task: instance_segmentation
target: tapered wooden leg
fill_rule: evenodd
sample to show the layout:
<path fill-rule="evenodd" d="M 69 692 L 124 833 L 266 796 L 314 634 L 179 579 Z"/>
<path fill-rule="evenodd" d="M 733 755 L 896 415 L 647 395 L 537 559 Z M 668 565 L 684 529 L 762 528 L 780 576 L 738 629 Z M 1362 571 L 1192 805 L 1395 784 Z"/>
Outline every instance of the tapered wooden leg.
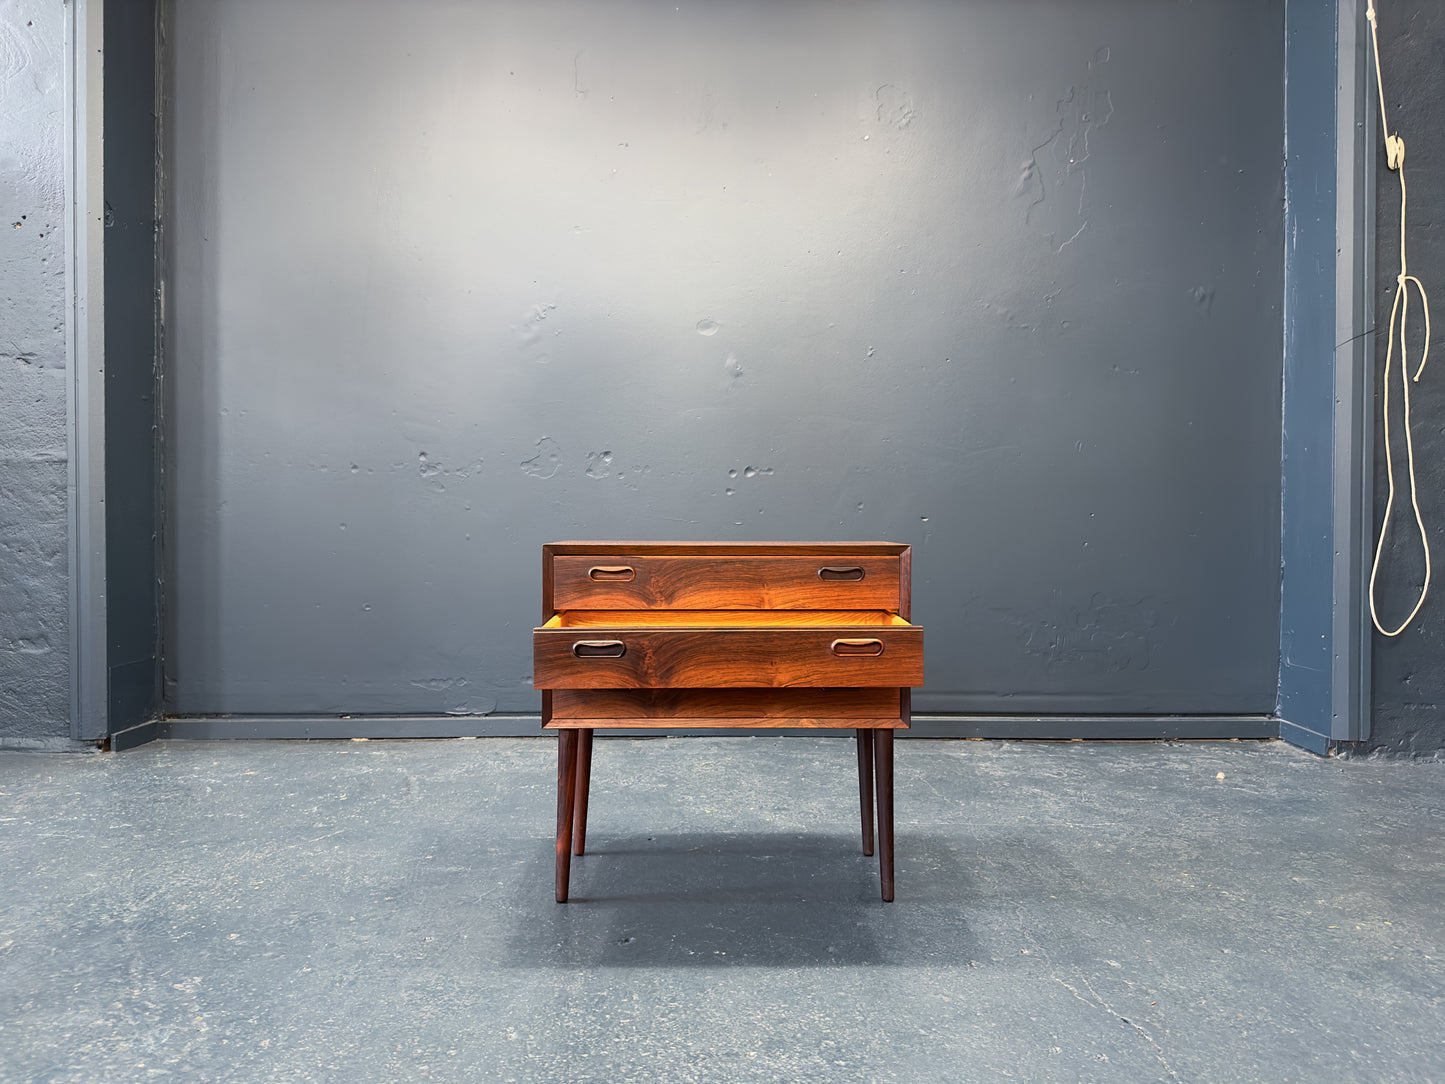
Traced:
<path fill-rule="evenodd" d="M 575 807 L 573 821 L 572 853 L 579 856 L 584 854 L 588 811 L 588 800 L 590 785 L 591 758 L 594 732 L 591 728 L 579 730 L 575 791 Z"/>
<path fill-rule="evenodd" d="M 862 834 L 862 846 L 864 855 L 871 856 L 874 852 L 874 805 L 873 801 L 874 781 L 873 731 L 859 728 L 856 732 Z"/>
<path fill-rule="evenodd" d="M 568 898 L 573 819 L 574 815 L 578 740 L 578 730 L 563 729 L 558 731 L 558 802 L 556 832 L 556 884 L 555 889 L 557 902 L 566 902 Z"/>
<path fill-rule="evenodd" d="M 878 729 L 873 732 L 875 737 L 875 768 L 877 791 L 878 846 L 882 899 L 886 902 L 894 901 L 894 798 L 893 775 L 893 731 L 889 729 Z"/>

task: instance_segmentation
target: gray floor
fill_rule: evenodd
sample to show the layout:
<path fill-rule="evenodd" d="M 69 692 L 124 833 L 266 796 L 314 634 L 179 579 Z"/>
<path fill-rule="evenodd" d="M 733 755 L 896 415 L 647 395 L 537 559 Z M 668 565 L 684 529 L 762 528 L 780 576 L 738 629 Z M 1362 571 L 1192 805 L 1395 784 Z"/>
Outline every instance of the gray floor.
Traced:
<path fill-rule="evenodd" d="M 551 902 L 554 743 L 547 739 L 310 743 L 161 743 L 120 755 L 0 755 L 0 1081 L 908 1081 L 1415 1081 L 1444 1080 L 1445 764 L 1322 760 L 1276 744 L 1021 744 L 911 740 L 898 743 L 898 902 L 880 903 L 874 863 L 858 853 L 851 741 L 763 736 L 597 742 L 590 854 L 574 865 L 572 904 Z"/>

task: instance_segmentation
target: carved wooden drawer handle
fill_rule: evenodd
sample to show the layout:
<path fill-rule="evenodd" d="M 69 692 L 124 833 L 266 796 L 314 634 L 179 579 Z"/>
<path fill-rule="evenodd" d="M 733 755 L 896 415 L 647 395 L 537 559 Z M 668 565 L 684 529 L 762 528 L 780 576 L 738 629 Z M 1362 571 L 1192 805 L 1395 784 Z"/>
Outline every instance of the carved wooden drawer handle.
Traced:
<path fill-rule="evenodd" d="M 818 569 L 818 577 L 825 581 L 860 581 L 865 577 L 863 568 L 856 566 L 826 566 Z"/>
<path fill-rule="evenodd" d="M 635 580 L 635 570 L 629 566 L 595 566 L 589 569 L 588 575 L 589 579 L 599 582 L 629 582 Z"/>
<path fill-rule="evenodd" d="M 619 658 L 626 654 L 625 642 L 618 640 L 575 641 L 571 651 L 576 658 Z"/>
<path fill-rule="evenodd" d="M 884 646 L 883 641 L 873 638 L 862 639 L 838 639 L 833 641 L 831 645 L 831 652 L 839 657 L 860 656 L 879 656 L 883 654 Z"/>

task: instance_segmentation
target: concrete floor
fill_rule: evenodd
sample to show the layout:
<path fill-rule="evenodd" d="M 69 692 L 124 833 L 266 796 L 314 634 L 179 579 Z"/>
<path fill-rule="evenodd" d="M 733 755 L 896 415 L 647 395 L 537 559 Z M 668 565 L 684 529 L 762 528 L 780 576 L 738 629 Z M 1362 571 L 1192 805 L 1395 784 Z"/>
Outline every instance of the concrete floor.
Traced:
<path fill-rule="evenodd" d="M 879 902 L 875 864 L 858 853 L 852 741 L 761 736 L 597 741 L 589 855 L 574 862 L 572 904 L 551 901 L 555 742 L 545 739 L 311 743 L 161 743 L 120 755 L 0 755 L 0 1081 L 907 1081 L 1445 1081 L 1445 763 L 1322 760 L 1278 744 L 1022 744 L 909 740 L 898 743 L 898 902 Z"/>

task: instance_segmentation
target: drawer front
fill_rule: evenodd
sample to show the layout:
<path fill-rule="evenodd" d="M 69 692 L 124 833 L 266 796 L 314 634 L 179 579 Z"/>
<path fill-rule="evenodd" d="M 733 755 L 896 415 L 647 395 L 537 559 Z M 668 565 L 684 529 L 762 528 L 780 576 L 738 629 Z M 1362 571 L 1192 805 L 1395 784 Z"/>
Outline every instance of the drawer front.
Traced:
<path fill-rule="evenodd" d="M 541 688 L 601 689 L 652 688 L 843 687 L 918 686 L 923 684 L 922 628 L 904 625 L 887 627 L 662 629 L 652 628 L 555 628 L 534 630 L 534 687 Z"/>
<path fill-rule="evenodd" d="M 907 727 L 904 696 L 898 687 L 881 688 L 746 688 L 706 689 L 560 689 L 551 691 L 545 726 L 552 729 L 573 728 L 829 728 L 902 729 Z"/>
<path fill-rule="evenodd" d="M 900 609 L 900 559 L 896 556 L 636 556 L 621 554 L 557 555 L 552 557 L 552 609 Z"/>

